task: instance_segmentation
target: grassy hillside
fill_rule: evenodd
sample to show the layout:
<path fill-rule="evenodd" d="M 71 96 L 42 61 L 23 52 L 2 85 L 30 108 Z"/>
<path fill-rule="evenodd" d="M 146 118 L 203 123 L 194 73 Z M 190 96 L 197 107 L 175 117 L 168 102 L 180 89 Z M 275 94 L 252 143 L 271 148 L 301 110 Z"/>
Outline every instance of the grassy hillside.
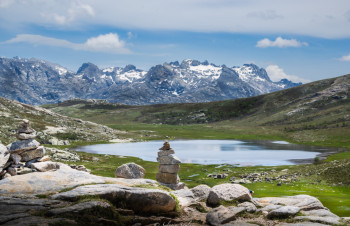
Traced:
<path fill-rule="evenodd" d="M 350 74 L 340 77 L 314 82 L 289 89 L 264 95 L 248 98 L 206 103 L 153 105 L 143 106 L 130 106 L 117 104 L 99 103 L 76 100 L 69 101 L 58 104 L 46 105 L 44 107 L 61 114 L 103 124 L 115 129 L 126 130 L 130 132 L 127 136 L 143 139 L 162 139 L 165 137 L 188 138 L 223 139 L 272 139 L 285 140 L 297 143 L 344 147 L 350 148 L 350 100 L 349 96 Z"/>

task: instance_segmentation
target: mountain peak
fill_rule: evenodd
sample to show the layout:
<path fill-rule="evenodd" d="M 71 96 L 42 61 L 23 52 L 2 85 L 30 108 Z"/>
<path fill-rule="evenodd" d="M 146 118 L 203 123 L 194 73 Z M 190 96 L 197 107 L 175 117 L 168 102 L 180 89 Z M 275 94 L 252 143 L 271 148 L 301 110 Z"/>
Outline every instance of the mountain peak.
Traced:
<path fill-rule="evenodd" d="M 81 67 L 78 69 L 77 74 L 82 74 L 86 72 L 95 73 L 96 73 L 100 70 L 99 69 L 95 64 L 89 62 L 87 63 L 83 63 Z"/>

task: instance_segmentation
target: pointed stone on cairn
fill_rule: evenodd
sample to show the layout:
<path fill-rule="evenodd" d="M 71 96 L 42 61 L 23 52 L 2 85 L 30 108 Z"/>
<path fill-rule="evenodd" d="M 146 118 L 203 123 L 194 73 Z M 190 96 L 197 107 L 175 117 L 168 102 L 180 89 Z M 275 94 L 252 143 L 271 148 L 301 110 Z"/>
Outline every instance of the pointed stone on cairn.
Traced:
<path fill-rule="evenodd" d="M 175 190 L 183 189 L 185 185 L 184 183 L 180 182 L 180 179 L 177 173 L 178 173 L 180 166 L 181 161 L 175 156 L 173 154 L 175 153 L 168 142 L 165 142 L 161 148 L 159 149 L 157 161 L 160 163 L 159 168 L 159 170 L 156 176 L 157 181 L 161 184 Z"/>

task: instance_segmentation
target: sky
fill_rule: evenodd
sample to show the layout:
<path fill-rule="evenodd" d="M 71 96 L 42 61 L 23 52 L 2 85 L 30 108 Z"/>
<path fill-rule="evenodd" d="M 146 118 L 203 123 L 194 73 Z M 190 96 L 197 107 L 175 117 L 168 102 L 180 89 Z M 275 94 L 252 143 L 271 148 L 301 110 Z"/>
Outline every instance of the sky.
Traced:
<path fill-rule="evenodd" d="M 350 73 L 350 0 L 170 0 L 26 0 L 0 0 L 0 56 L 6 57 L 37 58 L 59 64 L 73 71 L 77 71 L 84 62 L 91 62 L 102 68 L 113 66 L 123 67 L 128 64 L 133 64 L 138 68 L 146 70 L 155 65 L 173 61 L 181 61 L 187 59 L 206 60 L 217 65 L 240 66 L 246 63 L 253 63 L 266 69 L 272 80 L 277 81 L 284 77 L 296 82 L 307 82 L 344 75 Z"/>

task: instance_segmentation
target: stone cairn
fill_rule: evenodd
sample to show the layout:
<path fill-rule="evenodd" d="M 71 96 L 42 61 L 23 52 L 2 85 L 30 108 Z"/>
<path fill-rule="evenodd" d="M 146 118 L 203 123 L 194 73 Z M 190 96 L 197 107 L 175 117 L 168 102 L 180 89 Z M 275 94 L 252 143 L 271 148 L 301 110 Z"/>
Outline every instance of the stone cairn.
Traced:
<path fill-rule="evenodd" d="M 178 173 L 180 166 L 181 161 L 175 156 L 173 154 L 175 153 L 168 142 L 165 142 L 161 148 L 159 149 L 157 161 L 160 163 L 159 167 L 159 171 L 156 176 L 157 181 L 161 184 L 175 190 L 183 189 L 185 185 L 184 183 L 180 182 L 180 179 L 177 173 Z"/>
<path fill-rule="evenodd" d="M 15 135 L 19 140 L 10 144 L 5 147 L 4 145 L 0 144 L 0 179 L 21 174 L 30 173 L 36 170 L 31 168 L 31 164 L 40 161 L 46 161 L 50 160 L 50 157 L 44 156 L 45 152 L 45 148 L 39 145 L 41 144 L 35 140 L 36 134 L 35 130 L 31 128 L 29 120 L 23 119 L 21 123 L 19 124 L 17 132 Z"/>

